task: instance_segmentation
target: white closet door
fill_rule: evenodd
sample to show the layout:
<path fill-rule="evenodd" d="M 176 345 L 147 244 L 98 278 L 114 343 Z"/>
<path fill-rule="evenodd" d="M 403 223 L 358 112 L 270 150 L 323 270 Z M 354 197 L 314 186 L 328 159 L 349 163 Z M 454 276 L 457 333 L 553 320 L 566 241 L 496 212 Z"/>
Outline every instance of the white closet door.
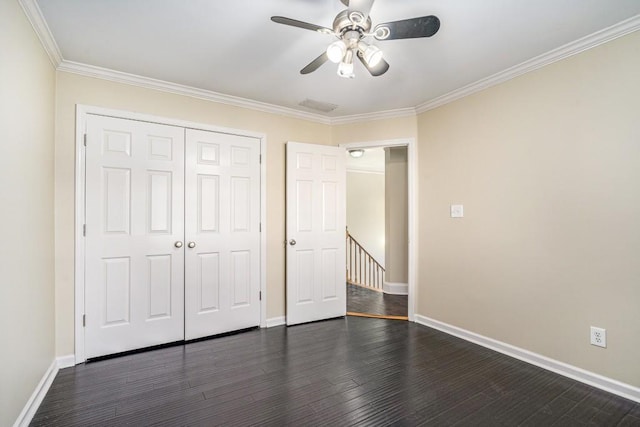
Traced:
<path fill-rule="evenodd" d="M 175 127 L 99 116 L 89 115 L 87 119 L 86 174 L 86 215 L 85 306 L 86 313 L 85 348 L 87 358 L 95 357 L 184 339 L 184 332 L 184 260 L 184 247 L 179 247 L 184 234 L 184 129 Z"/>
<path fill-rule="evenodd" d="M 286 231 L 287 235 L 286 266 L 287 325 L 291 325 L 346 315 L 346 258 L 345 254 L 346 240 L 346 182 L 345 149 L 336 147 L 288 142 L 286 148 Z"/>
<path fill-rule="evenodd" d="M 255 326 L 260 324 L 259 280 L 260 264 L 260 147 L 259 140 L 253 138 L 187 129 L 186 133 L 185 256 L 185 339 L 193 339 Z"/>

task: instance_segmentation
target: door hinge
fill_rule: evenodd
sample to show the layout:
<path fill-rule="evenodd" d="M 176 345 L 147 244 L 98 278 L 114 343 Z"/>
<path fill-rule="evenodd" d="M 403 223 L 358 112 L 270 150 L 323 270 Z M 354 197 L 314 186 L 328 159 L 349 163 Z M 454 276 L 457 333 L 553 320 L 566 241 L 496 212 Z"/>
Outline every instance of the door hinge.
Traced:
<path fill-rule="evenodd" d="M 262 161 L 262 156 L 260 153 L 259 158 L 259 162 L 261 165 Z"/>
<path fill-rule="evenodd" d="M 87 134 L 85 133 L 83 137 L 83 144 L 86 148 L 87 144 Z"/>
<path fill-rule="evenodd" d="M 85 327 L 86 327 L 86 316 L 87 315 L 83 314 L 82 319 L 82 326 Z"/>
<path fill-rule="evenodd" d="M 86 224 L 83 224 L 83 236 L 86 237 Z"/>
<path fill-rule="evenodd" d="M 259 299 L 261 302 L 262 298 L 262 291 L 259 291 Z"/>
<path fill-rule="evenodd" d="M 262 226 L 260 222 L 259 225 L 259 232 L 262 232 Z"/>

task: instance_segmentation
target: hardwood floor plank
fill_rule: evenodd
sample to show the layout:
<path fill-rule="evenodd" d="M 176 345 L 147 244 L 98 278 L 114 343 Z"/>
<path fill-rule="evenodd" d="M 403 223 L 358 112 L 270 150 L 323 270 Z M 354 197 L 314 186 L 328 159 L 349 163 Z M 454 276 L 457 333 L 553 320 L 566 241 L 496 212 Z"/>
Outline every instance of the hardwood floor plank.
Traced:
<path fill-rule="evenodd" d="M 493 400 L 490 397 L 483 393 L 477 393 L 467 399 L 434 417 L 430 418 L 419 424 L 420 425 L 452 426 L 486 406 Z"/>
<path fill-rule="evenodd" d="M 557 421 L 571 408 L 575 405 L 575 402 L 569 399 L 560 396 L 544 405 L 521 424 L 524 427 L 529 427 L 546 426 L 554 424 Z"/>
<path fill-rule="evenodd" d="M 622 419 L 618 425 L 618 427 L 636 427 L 640 426 L 640 418 L 631 415 L 627 415 Z"/>
<path fill-rule="evenodd" d="M 347 284 L 347 311 L 357 313 L 381 316 L 399 316 L 406 317 L 408 313 L 408 297 L 405 295 L 392 295 L 368 289 L 365 287 L 351 284 Z"/>
<path fill-rule="evenodd" d="M 228 425 L 311 426 L 496 425 L 638 425 L 640 405 L 476 345 L 414 323 L 389 320 L 349 317 L 329 321 L 295 326 L 265 329 L 79 365 L 59 372 L 33 420 L 33 426 L 67 426 L 71 425 L 124 426 Z"/>

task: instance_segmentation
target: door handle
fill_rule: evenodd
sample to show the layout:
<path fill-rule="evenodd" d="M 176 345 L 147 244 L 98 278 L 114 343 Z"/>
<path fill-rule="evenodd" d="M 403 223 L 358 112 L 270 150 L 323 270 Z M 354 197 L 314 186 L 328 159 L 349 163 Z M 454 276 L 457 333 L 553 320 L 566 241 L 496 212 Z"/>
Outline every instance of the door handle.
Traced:
<path fill-rule="evenodd" d="M 176 241 L 174 244 L 175 247 L 177 248 L 181 248 L 183 245 L 184 244 L 180 241 Z"/>
<path fill-rule="evenodd" d="M 296 241 L 295 239 L 291 239 L 289 242 L 290 245 L 295 246 L 297 242 Z"/>
<path fill-rule="evenodd" d="M 196 243 L 192 241 L 193 242 L 189 242 L 187 246 L 190 248 L 195 248 L 196 244 Z"/>

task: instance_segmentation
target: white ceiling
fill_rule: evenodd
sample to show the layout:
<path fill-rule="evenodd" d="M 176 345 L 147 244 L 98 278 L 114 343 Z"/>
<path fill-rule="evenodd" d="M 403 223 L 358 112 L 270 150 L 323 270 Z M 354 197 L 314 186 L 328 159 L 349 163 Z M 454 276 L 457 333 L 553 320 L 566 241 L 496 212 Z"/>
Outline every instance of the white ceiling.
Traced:
<path fill-rule="evenodd" d="M 371 12 L 373 24 L 433 14 L 441 19 L 441 30 L 432 38 L 373 42 L 382 49 L 391 67 L 382 77 L 372 77 L 358 62 L 353 80 L 337 77 L 335 64 L 327 63 L 310 75 L 300 75 L 299 70 L 319 55 L 334 38 L 315 32 L 277 24 L 270 21 L 271 15 L 280 15 L 324 26 L 331 27 L 334 18 L 345 6 L 338 0 L 36 0 L 64 60 L 110 69 L 303 111 L 317 112 L 298 105 L 302 100 L 309 99 L 340 106 L 325 116 L 336 117 L 415 107 L 603 29 L 640 14 L 640 0 L 376 0 Z"/>

